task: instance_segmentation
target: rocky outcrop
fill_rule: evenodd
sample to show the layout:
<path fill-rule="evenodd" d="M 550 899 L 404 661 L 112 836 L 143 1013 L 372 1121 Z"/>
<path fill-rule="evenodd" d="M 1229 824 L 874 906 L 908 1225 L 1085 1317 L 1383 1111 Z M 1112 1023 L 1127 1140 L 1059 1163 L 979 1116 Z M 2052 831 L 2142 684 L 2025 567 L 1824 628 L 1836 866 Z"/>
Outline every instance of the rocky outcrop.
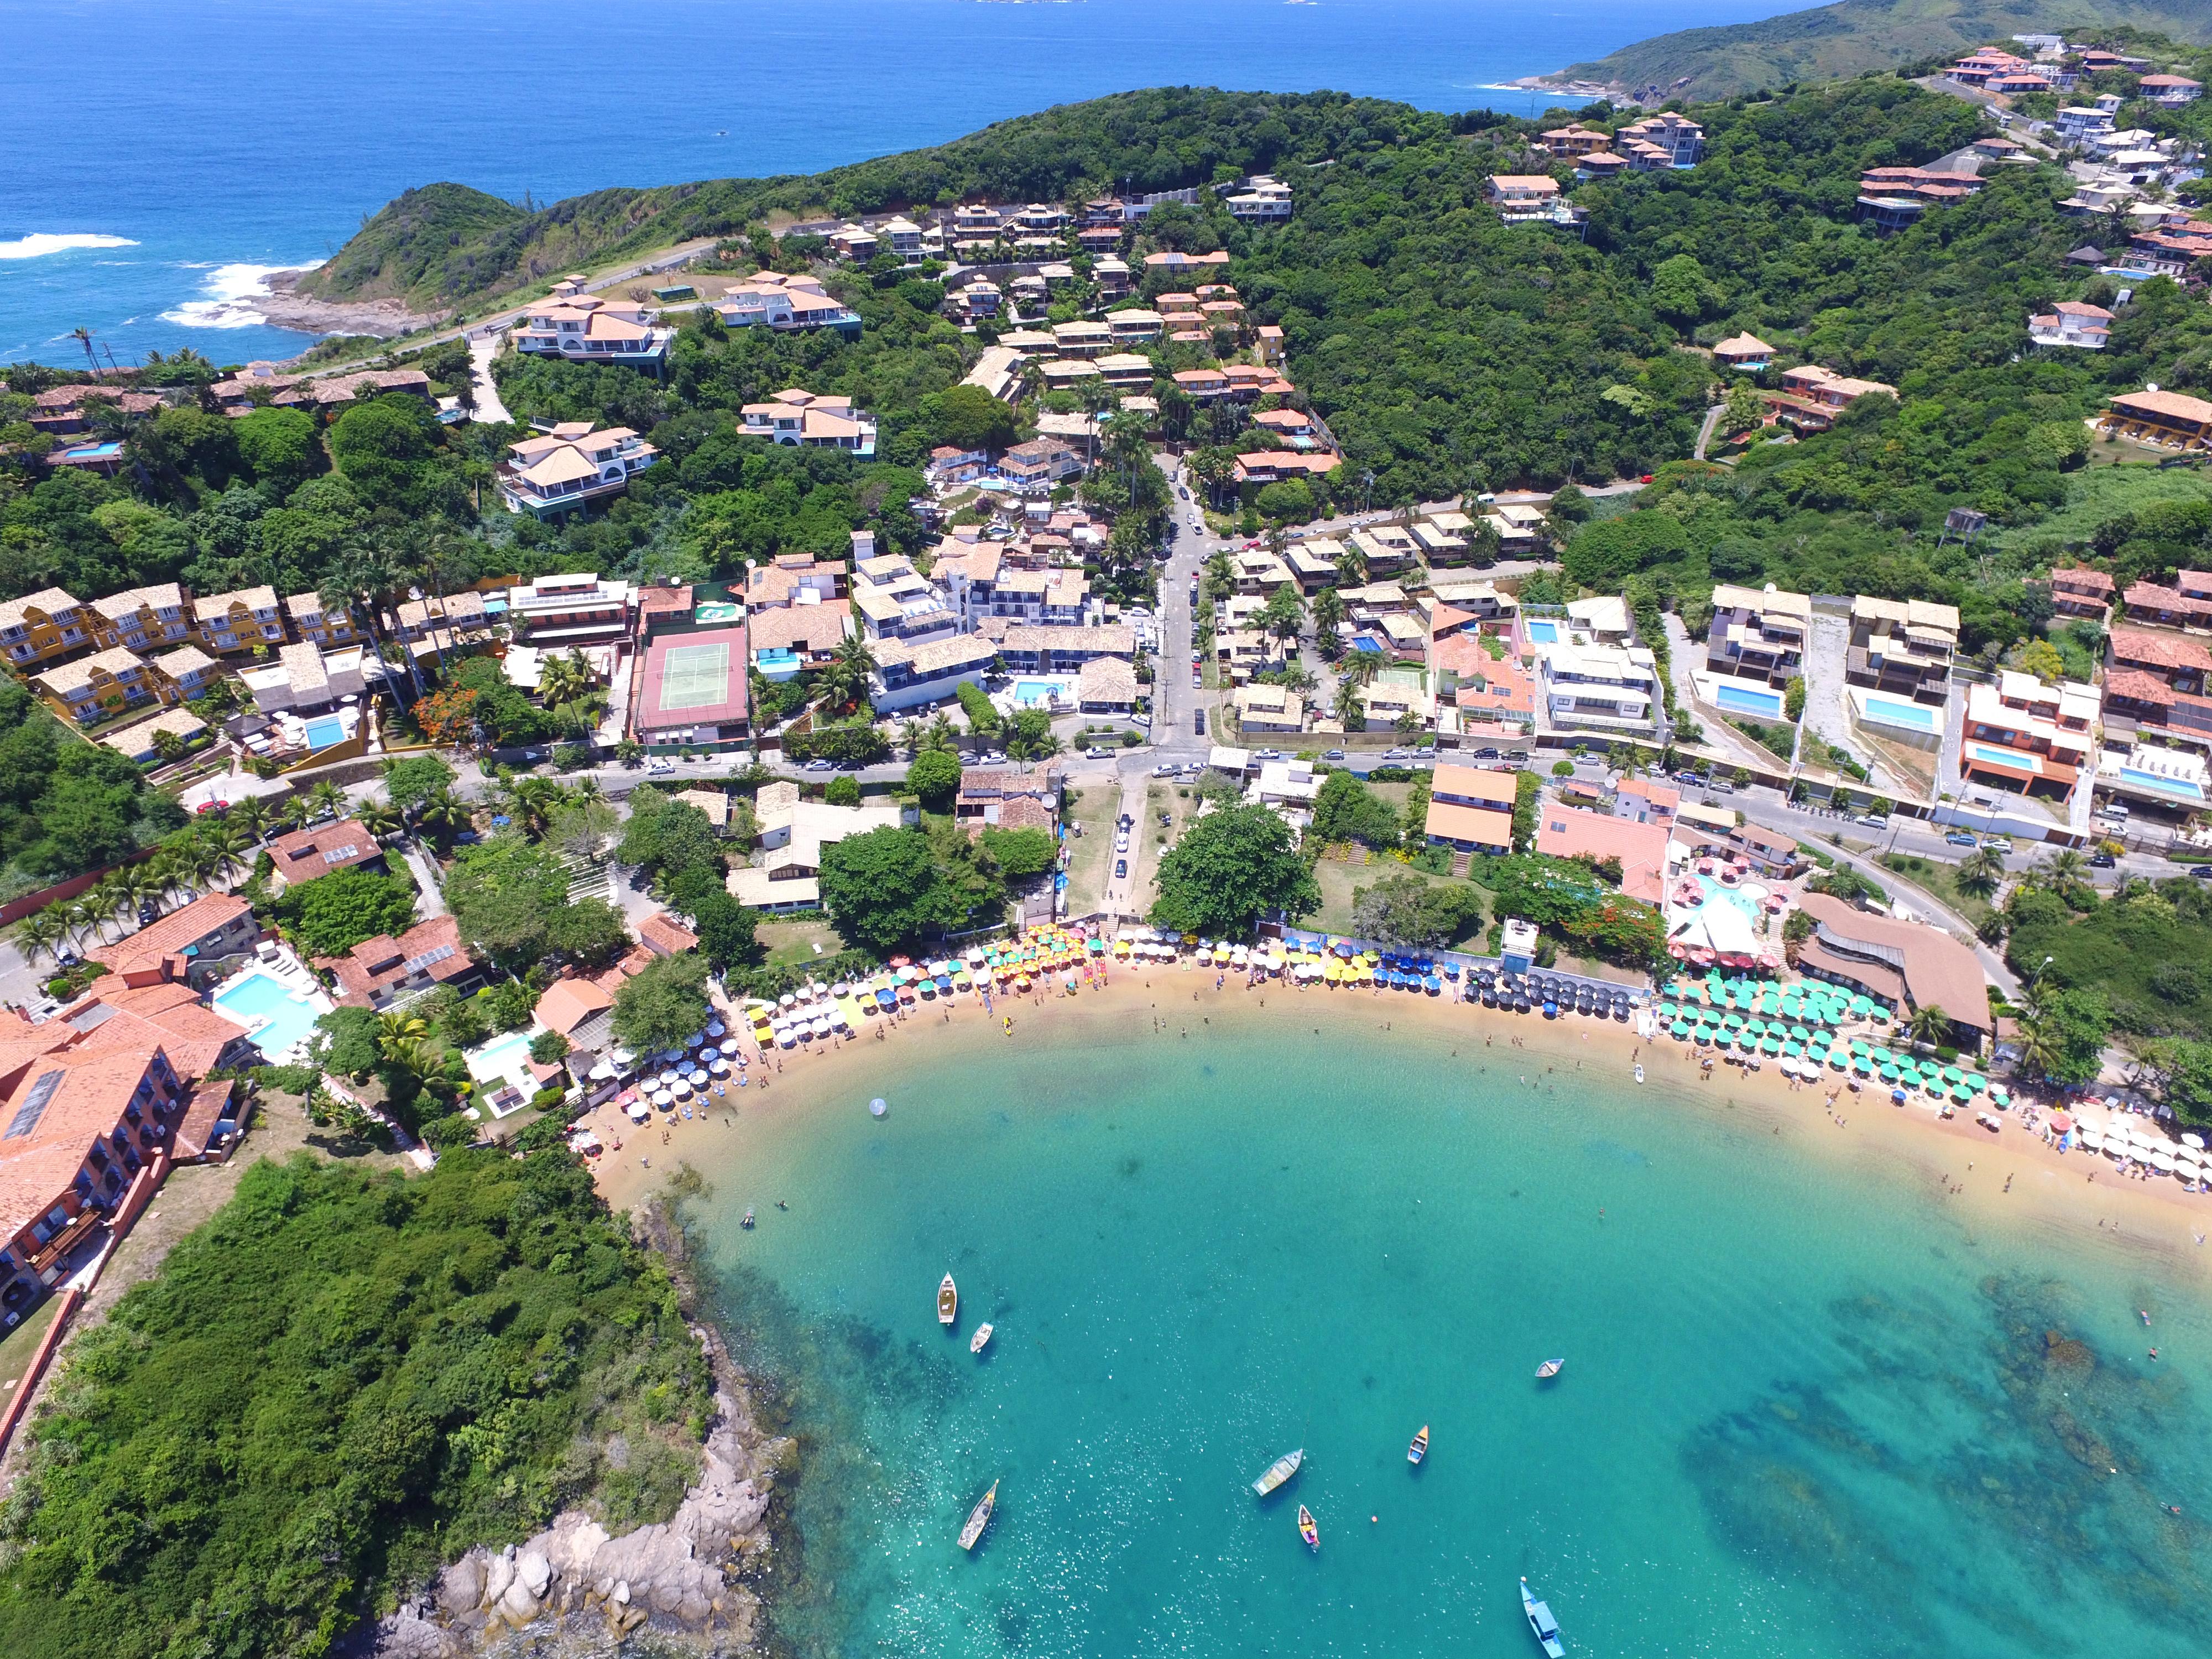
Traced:
<path fill-rule="evenodd" d="M 757 1648 L 768 1635 L 763 1604 L 746 1583 L 770 1552 L 769 1512 L 778 1479 L 796 1470 L 795 1443 L 764 1431 L 756 1421 L 750 1393 L 714 1332 L 697 1331 L 715 1373 L 717 1418 L 703 1448 L 702 1473 L 671 1519 L 617 1536 L 581 1510 L 563 1511 L 544 1532 L 502 1550 L 473 1548 L 440 1573 L 424 1595 L 379 1623 L 370 1650 L 376 1659 L 466 1659 L 501 1648 L 527 1632 L 531 1651 L 592 1654 L 647 1630 L 664 1645 L 728 1654 Z"/>

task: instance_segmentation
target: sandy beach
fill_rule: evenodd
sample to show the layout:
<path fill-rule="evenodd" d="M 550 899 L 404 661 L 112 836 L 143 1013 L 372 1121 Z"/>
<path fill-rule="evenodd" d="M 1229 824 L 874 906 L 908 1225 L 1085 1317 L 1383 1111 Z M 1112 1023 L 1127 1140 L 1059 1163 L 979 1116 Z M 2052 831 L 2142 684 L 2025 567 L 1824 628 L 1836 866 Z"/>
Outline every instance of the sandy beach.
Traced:
<path fill-rule="evenodd" d="M 1934 1188 L 1980 1225 L 2005 1228 L 2059 1250 L 2148 1254 L 2172 1268 L 2212 1278 L 2212 1249 L 2196 1241 L 2212 1229 L 2212 1194 L 2188 1194 L 2173 1179 L 2130 1180 L 2099 1154 L 2057 1152 L 2009 1115 L 1994 1135 L 1966 1114 L 1946 1121 L 1920 1104 L 1893 1105 L 1874 1087 L 1854 1096 L 1841 1082 L 1804 1085 L 1769 1066 L 1756 1073 L 1717 1064 L 1707 1078 L 1692 1048 L 1668 1039 L 1639 1040 L 1632 1026 L 1576 1018 L 1548 1022 L 1449 1000 L 1228 980 L 1217 990 L 1214 971 L 1181 965 L 1114 968 L 1107 986 L 994 997 L 988 1014 L 978 996 L 917 1005 L 896 1020 L 872 1021 L 856 1036 L 751 1059 L 750 1087 L 734 1087 L 694 1119 L 634 1125 L 611 1103 L 582 1119 L 609 1149 L 597 1162 L 599 1188 L 617 1209 L 633 1206 L 684 1161 L 707 1171 L 741 1148 L 744 1124 L 759 1115 L 861 1106 L 873 1094 L 895 1093 L 899 1073 L 924 1066 L 956 1066 L 978 1045 L 1206 1042 L 1208 1032 L 1256 1021 L 1304 1021 L 1313 1029 L 1368 1020 L 1414 1042 L 1449 1044 L 1455 1054 L 1486 1045 L 1493 1061 L 1516 1044 L 1527 1055 L 1533 1096 L 1561 1074 L 1591 1071 L 1667 1110 L 1739 1116 L 1736 1127 L 1754 1138 L 1762 1132 L 1887 1179 Z M 1631 1080 L 1639 1059 L 1648 1079 L 1640 1088 Z"/>

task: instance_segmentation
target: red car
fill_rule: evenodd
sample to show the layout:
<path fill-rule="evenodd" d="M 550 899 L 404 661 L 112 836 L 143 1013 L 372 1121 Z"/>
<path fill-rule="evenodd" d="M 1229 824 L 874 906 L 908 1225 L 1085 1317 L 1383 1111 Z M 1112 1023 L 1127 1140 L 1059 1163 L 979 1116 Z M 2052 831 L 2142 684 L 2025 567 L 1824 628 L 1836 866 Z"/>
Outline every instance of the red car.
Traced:
<path fill-rule="evenodd" d="M 1654 475 L 1650 474 L 1639 475 L 1638 483 L 1648 485 L 1654 481 Z"/>

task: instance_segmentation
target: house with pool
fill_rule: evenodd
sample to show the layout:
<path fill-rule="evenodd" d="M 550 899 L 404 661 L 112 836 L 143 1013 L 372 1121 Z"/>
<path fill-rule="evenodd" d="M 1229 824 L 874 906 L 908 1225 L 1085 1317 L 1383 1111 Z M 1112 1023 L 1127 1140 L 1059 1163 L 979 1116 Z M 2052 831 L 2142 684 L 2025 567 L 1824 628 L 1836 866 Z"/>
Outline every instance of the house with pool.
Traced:
<path fill-rule="evenodd" d="M 1705 669 L 1716 680 L 1715 705 L 1725 711 L 1769 719 L 1781 717 L 1778 702 L 1768 714 L 1763 698 L 1757 706 L 1734 706 L 1724 696 L 1729 680 L 1750 681 L 1778 691 L 1803 673 L 1805 650 L 1810 629 L 1811 602 L 1808 595 L 1782 591 L 1771 583 L 1761 590 L 1721 583 L 1712 592 L 1713 617 L 1709 631 Z"/>
<path fill-rule="evenodd" d="M 418 923 L 398 936 L 380 935 L 365 941 L 339 957 L 314 958 L 313 966 L 334 980 L 337 1004 L 383 1012 L 442 984 L 469 990 L 483 981 L 483 969 L 460 939 L 458 925 L 451 916 L 440 916 Z"/>
<path fill-rule="evenodd" d="M 123 985 L 136 986 L 202 977 L 199 969 L 249 950 L 262 932 L 247 901 L 231 893 L 209 893 L 123 938 L 95 947 L 88 954 L 106 967 Z"/>
<path fill-rule="evenodd" d="M 1955 758 L 1961 779 L 2070 806 L 2083 774 L 2094 769 L 2100 744 L 2101 696 L 2094 685 L 2070 681 L 2047 687 L 2033 675 L 2009 670 L 2002 672 L 1996 684 L 1978 684 L 1970 686 Z"/>

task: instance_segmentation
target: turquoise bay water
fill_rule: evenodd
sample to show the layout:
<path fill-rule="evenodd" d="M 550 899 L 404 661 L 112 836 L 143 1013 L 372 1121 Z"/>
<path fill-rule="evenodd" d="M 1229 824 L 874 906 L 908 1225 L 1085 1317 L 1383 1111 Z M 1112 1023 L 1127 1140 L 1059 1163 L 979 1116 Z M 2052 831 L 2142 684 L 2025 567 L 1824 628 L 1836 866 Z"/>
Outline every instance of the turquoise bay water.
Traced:
<path fill-rule="evenodd" d="M 865 1087 L 892 1103 L 748 1115 L 701 1221 L 740 1353 L 781 1376 L 806 1462 L 795 1505 L 804 1577 L 778 1603 L 781 1628 L 805 1655 L 1526 1655 L 1515 1581 L 1525 1572 L 1560 1618 L 1572 1654 L 1711 1656 L 2168 1656 L 2212 1652 L 2212 1453 L 2204 1384 L 2212 1317 L 2132 1255 L 1976 1235 L 1960 1210 L 1794 1147 L 1759 1113 L 1542 1072 L 1543 1058 L 1465 1036 L 1437 1039 L 1256 1023 L 1226 1035 L 1218 1012 L 1206 1037 L 900 1056 Z M 1000 1510 L 973 1558 L 954 1544 L 966 1510 L 995 1478 Z M 1248 1485 L 1281 1451 L 1306 1447 L 1306 1468 L 1269 1502 Z M 963 1292 L 957 1335 L 939 1331 L 933 1295 L 948 1267 Z M 1322 1529 L 1317 1558 L 1294 1534 L 1301 1501 Z M 1404 1450 L 1424 1422 L 1434 1445 L 1417 1472 Z M 986 1318 L 998 1335 L 979 1361 L 965 1339 Z M 1551 1355 L 1568 1360 L 1553 1386 L 1531 1375 Z"/>

